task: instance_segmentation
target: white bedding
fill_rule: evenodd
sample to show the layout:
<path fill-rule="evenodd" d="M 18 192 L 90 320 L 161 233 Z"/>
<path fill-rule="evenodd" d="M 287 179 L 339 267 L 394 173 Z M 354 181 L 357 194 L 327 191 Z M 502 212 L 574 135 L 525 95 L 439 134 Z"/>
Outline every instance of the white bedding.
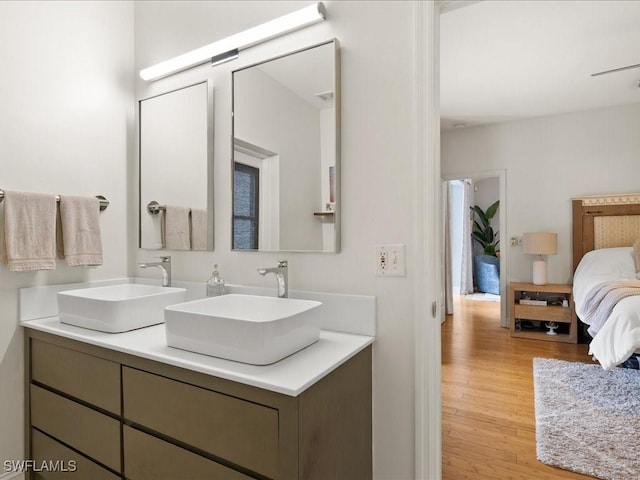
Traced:
<path fill-rule="evenodd" d="M 598 360 L 604 369 L 609 370 L 628 359 L 635 350 L 640 348 L 640 295 L 622 299 L 613 309 L 609 317 L 600 330 L 596 332 L 590 346 L 589 352 Z M 579 264 L 574 275 L 573 292 L 577 315 L 582 321 L 585 311 L 585 300 L 591 289 L 599 283 L 616 280 L 636 280 L 635 268 L 631 247 L 621 247 L 595 250 L 586 254 Z"/>
<path fill-rule="evenodd" d="M 614 308 L 607 321 L 590 343 L 589 353 L 594 356 L 605 370 L 610 370 L 626 360 L 640 347 L 640 295 L 622 299 Z"/>

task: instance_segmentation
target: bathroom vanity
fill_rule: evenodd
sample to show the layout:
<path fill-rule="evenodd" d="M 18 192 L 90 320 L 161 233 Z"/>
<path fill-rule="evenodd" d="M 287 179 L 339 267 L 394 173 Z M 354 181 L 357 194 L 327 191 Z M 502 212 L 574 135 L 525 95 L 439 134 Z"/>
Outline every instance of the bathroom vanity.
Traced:
<path fill-rule="evenodd" d="M 75 465 L 75 472 L 32 472 L 32 478 L 58 478 L 154 480 L 199 479 L 368 479 L 372 477 L 372 432 L 371 337 L 323 331 L 319 342 L 273 365 L 254 366 L 172 349 L 162 342 L 163 326 L 159 325 L 121 334 L 104 334 L 60 323 L 56 316 L 24 323 L 27 370 L 27 399 L 28 457 L 37 462 L 62 460 L 65 466 Z"/>

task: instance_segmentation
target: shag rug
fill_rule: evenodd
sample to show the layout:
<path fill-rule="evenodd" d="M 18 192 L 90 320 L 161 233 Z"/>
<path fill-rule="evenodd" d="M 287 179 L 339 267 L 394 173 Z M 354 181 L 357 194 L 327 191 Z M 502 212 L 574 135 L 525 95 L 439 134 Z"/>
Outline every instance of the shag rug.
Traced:
<path fill-rule="evenodd" d="M 605 371 L 598 365 L 549 359 L 535 358 L 533 363 L 535 406 L 537 458 L 543 463 L 606 480 L 640 480 L 640 371 L 618 368 L 612 371 Z"/>

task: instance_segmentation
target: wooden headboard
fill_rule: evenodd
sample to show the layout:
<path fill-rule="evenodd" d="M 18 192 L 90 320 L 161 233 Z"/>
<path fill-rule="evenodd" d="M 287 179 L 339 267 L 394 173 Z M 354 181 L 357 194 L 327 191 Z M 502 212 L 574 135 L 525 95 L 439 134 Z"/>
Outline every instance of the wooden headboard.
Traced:
<path fill-rule="evenodd" d="M 628 246 L 632 246 L 636 239 L 640 238 L 640 194 L 620 194 L 618 195 L 609 195 L 577 197 L 572 199 L 573 231 L 573 272 L 585 253 L 595 249 Z"/>

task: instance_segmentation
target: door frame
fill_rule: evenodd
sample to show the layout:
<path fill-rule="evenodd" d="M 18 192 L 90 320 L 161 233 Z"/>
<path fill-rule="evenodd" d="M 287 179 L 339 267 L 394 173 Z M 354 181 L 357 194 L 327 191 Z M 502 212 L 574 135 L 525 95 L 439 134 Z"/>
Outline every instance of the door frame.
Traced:
<path fill-rule="evenodd" d="M 440 155 L 439 68 L 439 5 L 435 2 L 413 2 L 414 16 L 414 68 L 413 153 L 413 216 L 415 223 L 413 238 L 414 247 L 410 253 L 412 265 L 416 265 L 413 296 L 414 354 L 414 383 L 415 387 L 414 404 L 414 476 L 418 479 L 441 479 L 442 466 L 441 409 L 441 325 L 440 321 L 442 298 L 442 242 L 440 238 L 442 231 Z"/>
<path fill-rule="evenodd" d="M 506 231 L 506 214 L 507 210 L 506 195 L 506 169 L 493 170 L 466 172 L 442 175 L 442 186 L 447 181 L 468 179 L 474 182 L 485 179 L 497 177 L 499 184 L 499 194 L 500 206 L 498 212 L 500 224 L 499 238 L 500 242 L 500 262 L 499 266 L 500 274 L 500 322 L 502 327 L 508 327 L 507 277 L 508 245 Z M 446 207 L 442 204 L 442 221 L 440 227 L 444 232 L 444 218 Z M 446 288 L 443 282 L 442 289 Z"/>

